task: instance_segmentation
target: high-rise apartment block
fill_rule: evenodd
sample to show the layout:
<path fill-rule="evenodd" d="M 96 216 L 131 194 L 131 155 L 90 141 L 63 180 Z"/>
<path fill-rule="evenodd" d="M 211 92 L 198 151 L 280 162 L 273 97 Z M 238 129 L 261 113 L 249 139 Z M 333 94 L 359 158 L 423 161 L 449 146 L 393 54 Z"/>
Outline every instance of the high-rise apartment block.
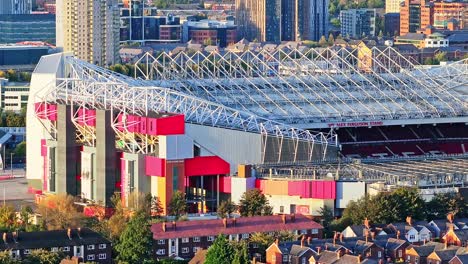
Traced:
<path fill-rule="evenodd" d="M 376 28 L 375 24 L 376 20 L 376 9 L 350 9 L 348 10 L 343 10 L 340 12 L 341 32 L 342 35 L 351 37 L 358 38 L 362 36 L 376 36 Z"/>
<path fill-rule="evenodd" d="M 119 43 L 119 12 L 117 0 L 57 0 L 56 18 L 57 22 L 56 33 L 57 43 L 57 47 L 61 48 L 66 52 L 73 52 L 76 57 L 98 65 L 109 65 L 117 63 Z"/>
<path fill-rule="evenodd" d="M 238 36 L 249 40 L 268 41 L 275 42 L 293 40 L 317 40 L 322 36 L 328 34 L 328 0 L 236 0 L 236 23 L 238 27 Z"/>
<path fill-rule="evenodd" d="M 440 1 L 434 3 L 434 13 L 433 26 L 438 29 L 447 29 L 452 30 L 449 26 L 451 22 L 456 24 L 456 29 L 465 29 L 468 25 L 468 1 L 450 2 Z"/>
<path fill-rule="evenodd" d="M 32 0 L 1 0 L 0 3 L 0 14 L 30 14 L 32 10 Z"/>
<path fill-rule="evenodd" d="M 386 0 L 385 3 L 385 13 L 399 13 L 400 11 L 400 7 L 402 0 Z"/>

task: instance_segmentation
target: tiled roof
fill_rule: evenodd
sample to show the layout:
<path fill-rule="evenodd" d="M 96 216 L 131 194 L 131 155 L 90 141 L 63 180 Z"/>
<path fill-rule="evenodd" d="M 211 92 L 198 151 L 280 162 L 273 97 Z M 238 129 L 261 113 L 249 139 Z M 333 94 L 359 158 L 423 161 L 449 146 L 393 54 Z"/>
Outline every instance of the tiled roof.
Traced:
<path fill-rule="evenodd" d="M 468 263 L 468 254 L 464 254 L 462 255 L 457 255 L 456 257 L 459 259 L 461 263 Z"/>
<path fill-rule="evenodd" d="M 436 250 L 440 250 L 444 249 L 445 245 L 443 243 L 431 242 L 430 242 L 425 245 L 417 246 L 414 247 L 414 249 L 420 257 L 426 257 L 434 251 Z"/>
<path fill-rule="evenodd" d="M 445 263 L 452 259 L 457 253 L 458 252 L 460 252 L 460 247 L 451 247 L 443 250 L 439 250 L 435 251 L 435 253 L 441 260 L 441 261 Z"/>
<path fill-rule="evenodd" d="M 386 249 L 389 250 L 395 250 L 402 246 L 406 243 L 407 243 L 406 240 L 399 239 L 393 238 L 389 238 L 387 241 L 386 245 Z"/>
<path fill-rule="evenodd" d="M 32 232 L 19 232 L 18 237 L 15 243 L 12 233 L 7 233 L 7 243 L 1 242 L 0 245 L 0 250 L 17 249 L 33 249 L 46 248 L 70 246 L 97 244 L 108 244 L 111 242 L 99 234 L 87 228 L 82 228 L 79 237 L 76 229 L 72 230 L 70 240 L 67 234 L 67 230 L 48 231 Z"/>
<path fill-rule="evenodd" d="M 306 246 L 296 245 L 294 243 L 294 246 L 293 244 L 289 253 L 291 255 L 300 257 L 303 254 L 309 250 L 311 250 L 310 248 Z"/>
<path fill-rule="evenodd" d="M 357 256 L 350 255 L 348 254 L 344 254 L 340 259 L 333 263 L 336 264 L 354 264 L 361 263 L 360 258 Z"/>
<path fill-rule="evenodd" d="M 176 224 L 176 230 L 174 231 L 171 223 L 167 223 L 166 228 L 166 232 L 163 231 L 161 223 L 153 224 L 151 228 L 154 239 L 169 239 L 187 237 L 212 236 L 216 236 L 220 234 L 230 235 L 233 234 L 241 234 L 261 232 L 270 232 L 284 230 L 323 229 L 321 225 L 302 215 L 296 215 L 293 223 L 288 215 L 286 224 L 283 224 L 281 216 L 277 215 L 275 216 L 265 216 L 245 217 L 237 218 L 235 227 L 232 219 L 228 219 L 228 224 L 227 228 L 224 228 L 223 221 L 219 219 L 211 220 L 205 220 L 178 222 Z"/>
<path fill-rule="evenodd" d="M 329 251 L 323 251 L 320 255 L 317 262 L 325 264 L 331 264 L 336 262 L 339 258 L 338 253 L 333 252 Z"/>

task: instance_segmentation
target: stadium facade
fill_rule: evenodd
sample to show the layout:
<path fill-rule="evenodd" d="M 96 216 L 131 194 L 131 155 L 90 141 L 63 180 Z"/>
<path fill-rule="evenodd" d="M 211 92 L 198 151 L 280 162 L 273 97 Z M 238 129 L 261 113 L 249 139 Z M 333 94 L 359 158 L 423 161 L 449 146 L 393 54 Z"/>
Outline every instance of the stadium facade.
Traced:
<path fill-rule="evenodd" d="M 215 211 L 219 201 L 230 196 L 236 199 L 245 189 L 258 188 L 268 194 L 268 185 L 252 177 L 250 167 L 241 164 L 257 164 L 269 172 L 270 181 L 275 168 L 288 165 L 292 182 L 295 165 L 336 161 L 345 156 L 347 147 L 339 142 L 340 134 L 347 129 L 367 129 L 369 135 L 391 133 L 392 128 L 428 124 L 432 126 L 455 125 L 462 134 L 468 121 L 467 86 L 467 60 L 430 69 L 418 67 L 391 48 L 373 49 L 369 55 L 345 48 L 313 49 L 284 47 L 273 50 L 234 52 L 196 52 L 162 53 L 156 58 L 146 54 L 135 65 L 140 78 L 129 78 L 77 59 L 67 54 L 54 54 L 42 58 L 33 74 L 27 121 L 27 176 L 32 191 L 38 193 L 67 193 L 81 197 L 85 203 L 110 206 L 110 197 L 118 192 L 126 203 L 133 192 L 150 193 L 161 198 L 165 211 L 175 190 L 185 191 L 191 213 Z M 292 200 L 274 209 L 278 213 L 301 212 L 300 203 L 327 205 L 338 198 L 336 177 L 320 178 L 315 173 L 306 179 L 309 183 L 279 186 L 278 201 Z M 388 137 L 380 141 L 351 137 L 350 149 L 360 144 L 372 152 L 375 146 L 395 143 Z M 435 133 L 431 140 L 460 144 L 463 156 L 467 133 L 459 137 L 446 139 Z M 425 138 L 412 128 L 416 138 L 395 139 L 415 148 Z M 383 157 L 372 153 L 363 158 Z M 414 155 L 443 154 L 434 152 Z"/>

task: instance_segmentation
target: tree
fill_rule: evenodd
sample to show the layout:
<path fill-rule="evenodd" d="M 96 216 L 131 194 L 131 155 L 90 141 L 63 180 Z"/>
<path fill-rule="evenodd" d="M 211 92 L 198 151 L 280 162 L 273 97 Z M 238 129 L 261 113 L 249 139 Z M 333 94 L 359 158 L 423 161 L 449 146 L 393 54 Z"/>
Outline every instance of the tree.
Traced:
<path fill-rule="evenodd" d="M 332 236 L 333 230 L 331 230 L 331 226 L 333 219 L 334 221 L 334 216 L 332 208 L 329 208 L 329 207 L 325 205 L 325 206 L 320 208 L 318 212 L 322 220 L 322 226 L 324 227 L 325 237 L 325 238 L 329 237 L 328 238 Z"/>
<path fill-rule="evenodd" d="M 122 204 L 120 195 L 118 194 L 114 194 L 111 199 L 111 205 L 112 203 L 114 209 L 114 213 L 109 219 L 106 223 L 107 223 L 107 228 L 109 231 L 109 237 L 111 241 L 116 242 L 117 242 L 120 237 L 123 230 L 122 226 L 123 227 L 127 224 L 128 220 L 127 214 Z"/>
<path fill-rule="evenodd" d="M 334 27 L 340 28 L 341 24 L 340 20 L 337 18 L 332 18 L 330 22 Z"/>
<path fill-rule="evenodd" d="M 328 39 L 328 45 L 332 46 L 334 44 L 335 40 L 334 35 L 331 33 L 330 32 Z"/>
<path fill-rule="evenodd" d="M 179 219 L 181 215 L 185 213 L 186 211 L 186 205 L 185 194 L 180 191 L 175 191 L 177 192 L 174 192 L 173 196 L 169 204 L 169 214 L 176 217 L 176 219 Z"/>
<path fill-rule="evenodd" d="M 48 230 L 55 230 L 71 228 L 75 228 L 80 227 L 83 219 L 83 215 L 77 211 L 74 203 L 74 199 L 72 196 L 64 194 L 56 194 L 58 195 L 48 196 L 38 204 L 38 212 L 41 214 L 43 222 Z"/>
<path fill-rule="evenodd" d="M 16 147 L 14 151 L 15 156 L 22 157 L 26 156 L 26 142 L 24 141 L 20 143 L 19 143 Z"/>
<path fill-rule="evenodd" d="M 272 215 L 273 208 L 269 205 L 269 201 L 267 199 L 264 194 L 262 194 L 260 190 L 256 189 L 252 189 L 245 192 L 242 196 L 239 203 L 239 211 L 242 216 L 251 216 L 268 215 Z"/>
<path fill-rule="evenodd" d="M 442 219 L 449 213 L 453 213 L 456 217 L 461 218 L 468 216 L 468 204 L 465 200 L 463 196 L 458 193 L 442 193 L 434 196 L 431 201 L 427 202 L 427 220 Z"/>
<path fill-rule="evenodd" d="M 220 234 L 215 240 L 211 246 L 208 249 L 206 257 L 204 264 L 231 264 L 234 258 L 235 253 L 235 249 L 234 248 L 228 241 L 225 236 Z"/>
<path fill-rule="evenodd" d="M 7 77 L 10 82 L 13 82 L 18 81 L 18 76 L 16 71 L 12 69 L 9 69 L 6 74 Z"/>
<path fill-rule="evenodd" d="M 434 55 L 434 61 L 435 59 L 438 63 L 436 64 L 438 64 L 443 61 L 447 61 L 447 53 L 445 52 L 439 52 Z"/>
<path fill-rule="evenodd" d="M 10 206 L 6 205 L 4 205 L 0 207 L 0 230 L 3 231 L 12 231 L 17 228 L 17 223 L 18 223 L 14 208 Z"/>
<path fill-rule="evenodd" d="M 230 199 L 226 201 L 222 201 L 219 206 L 217 212 L 218 217 L 223 218 L 227 216 L 228 217 L 236 210 L 236 206 Z"/>
<path fill-rule="evenodd" d="M 118 253 L 117 260 L 128 263 L 140 263 L 151 260 L 152 240 L 152 233 L 150 229 L 149 220 L 149 215 L 142 211 L 138 211 L 131 219 L 126 226 L 120 237 L 120 238 L 115 248 Z"/>
<path fill-rule="evenodd" d="M 322 35 L 322 36 L 319 41 L 319 43 L 318 41 L 319 46 L 324 47 L 328 46 L 328 43 L 324 35 Z"/>
<path fill-rule="evenodd" d="M 246 241 L 244 240 L 242 240 L 238 242 L 236 241 L 231 242 L 232 247 L 233 246 L 235 253 L 232 262 L 232 264 L 249 264 L 250 262 L 248 254 L 248 246 Z"/>
<path fill-rule="evenodd" d="M 160 217 L 163 215 L 164 211 L 164 209 L 162 205 L 161 201 L 158 196 L 153 196 L 151 200 L 151 216 L 154 217 Z"/>
<path fill-rule="evenodd" d="M 33 250 L 23 261 L 23 263 L 28 264 L 59 264 L 64 257 L 64 254 L 60 252 L 52 252 L 41 249 L 37 250 Z"/>
<path fill-rule="evenodd" d="M 20 264 L 21 262 L 17 260 L 12 258 L 9 251 L 1 251 L 0 254 L 0 263 L 5 264 Z"/>

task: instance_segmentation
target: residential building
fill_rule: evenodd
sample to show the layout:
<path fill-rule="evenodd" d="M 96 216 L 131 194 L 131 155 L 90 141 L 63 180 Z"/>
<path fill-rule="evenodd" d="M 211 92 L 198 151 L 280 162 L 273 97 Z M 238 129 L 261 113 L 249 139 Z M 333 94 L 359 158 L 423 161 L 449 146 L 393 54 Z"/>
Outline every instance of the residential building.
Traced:
<path fill-rule="evenodd" d="M 309 263 L 310 258 L 318 255 L 316 251 L 310 248 L 310 241 L 301 240 L 300 245 L 295 242 L 284 243 L 280 243 L 276 242 L 270 245 L 266 250 L 266 263 L 285 263 L 296 264 Z"/>
<path fill-rule="evenodd" d="M 72 52 L 78 58 L 94 64 L 105 66 L 115 64 L 118 60 L 119 38 L 119 12 L 116 0 L 57 0 L 56 21 L 56 30 L 57 46 L 66 52 Z"/>
<path fill-rule="evenodd" d="M 403 0 L 386 0 L 385 3 L 385 13 L 400 13 L 400 5 L 402 1 Z"/>
<path fill-rule="evenodd" d="M 240 38 L 245 38 L 251 41 L 255 40 L 262 41 L 280 42 L 281 38 L 281 14 L 282 16 L 281 8 L 282 4 L 281 0 L 236 0 L 236 23 L 238 26 L 238 33 Z"/>
<path fill-rule="evenodd" d="M 396 36 L 400 35 L 400 13 L 386 13 L 384 16 L 384 32 L 383 32 L 385 36 Z"/>
<path fill-rule="evenodd" d="M 353 253 L 356 255 L 364 256 L 367 258 L 377 259 L 381 260 L 385 259 L 385 252 L 384 248 L 371 241 L 367 241 L 366 237 L 366 241 L 360 240 L 356 241 L 356 243 L 352 249 L 353 249 Z"/>
<path fill-rule="evenodd" d="M 248 239 L 251 234 L 259 232 L 264 233 L 273 233 L 281 230 L 290 231 L 298 235 L 302 235 L 306 238 L 317 239 L 322 237 L 322 231 L 323 227 L 307 217 L 301 215 L 281 216 L 265 216 L 247 217 L 234 219 L 189 221 L 157 224 L 153 224 L 151 228 L 153 234 L 154 246 L 153 246 L 156 257 L 161 258 L 172 256 L 176 256 L 184 258 L 192 258 L 199 250 L 208 248 L 219 234 L 223 234 L 228 236 L 229 240 L 241 240 Z"/>
<path fill-rule="evenodd" d="M 468 229 L 455 229 L 451 226 L 446 233 L 442 238 L 443 241 L 449 245 L 464 246 L 468 246 Z"/>
<path fill-rule="evenodd" d="M 412 44 L 419 48 L 423 48 L 425 43 L 425 38 L 426 40 L 425 34 L 419 33 L 406 33 L 408 34 L 401 35 L 395 38 L 395 44 Z"/>
<path fill-rule="evenodd" d="M 0 108 L 5 111 L 13 111 L 17 112 L 21 111 L 23 107 L 26 107 L 29 95 L 29 83 L 16 83 L 10 82 L 6 79 L 1 78 L 0 81 L 0 93 L 1 95 Z"/>
<path fill-rule="evenodd" d="M 430 264 L 448 264 L 450 260 L 451 260 L 457 255 L 465 254 L 467 249 L 462 247 L 461 247 L 451 246 L 453 247 L 448 247 L 442 250 L 436 250 L 431 253 L 427 258 L 427 263 Z"/>
<path fill-rule="evenodd" d="M 433 24 L 433 3 L 429 1 L 425 0 L 406 0 L 401 4 L 400 11 L 400 34 L 403 35 L 409 33 L 415 33 L 417 30 L 422 29 Z"/>
<path fill-rule="evenodd" d="M 186 42 L 190 41 L 193 43 L 200 44 L 215 45 L 221 47 L 225 47 L 236 42 L 236 26 L 233 21 L 200 20 L 202 21 L 187 21 L 183 23 L 182 30 L 182 42 Z"/>
<path fill-rule="evenodd" d="M 42 41 L 55 44 L 56 26 L 56 20 L 55 15 L 49 14 L 24 14 L 20 15 L 0 15 L 0 33 L 0 43 L 15 43 L 23 41 Z"/>
<path fill-rule="evenodd" d="M 363 36 L 375 36 L 376 34 L 375 22 L 376 18 L 376 9 L 350 9 L 348 10 L 342 10 L 340 13 L 341 31 L 341 35 L 355 38 L 359 38 Z"/>
<path fill-rule="evenodd" d="M 424 47 L 427 48 L 434 48 L 447 47 L 449 46 L 449 42 L 448 38 L 444 35 L 440 33 L 437 32 L 430 35 L 426 36 L 426 39 L 424 41 Z"/>
<path fill-rule="evenodd" d="M 0 14 L 12 14 L 16 15 L 21 14 L 27 14 L 31 13 L 32 9 L 32 0 L 4 0 L 0 1 Z"/>
<path fill-rule="evenodd" d="M 429 242 L 425 244 L 418 246 L 411 246 L 406 249 L 406 263 L 415 264 L 426 264 L 427 262 L 427 258 L 432 252 L 440 250 L 444 250 L 447 246 L 442 243 L 434 242 Z"/>
<path fill-rule="evenodd" d="M 449 264 L 461 264 L 468 263 L 468 254 L 465 254 L 461 255 L 457 255 L 452 258 L 449 262 Z"/>
<path fill-rule="evenodd" d="M 393 238 L 389 238 L 387 241 L 385 248 L 386 250 L 386 255 L 391 258 L 391 260 L 395 262 L 398 260 L 405 260 L 406 258 L 406 250 L 409 245 L 410 245 L 406 240 Z"/>
<path fill-rule="evenodd" d="M 468 2 L 464 1 L 435 1 L 434 3 L 433 22 L 433 26 L 438 29 L 450 29 L 450 21 L 454 20 L 457 25 L 457 29 L 463 29 L 468 26 L 468 20 L 467 16 Z"/>
<path fill-rule="evenodd" d="M 153 49 L 149 47 L 126 47 L 120 49 L 119 52 L 120 59 L 122 63 L 129 63 L 133 64 L 138 60 L 144 55 L 147 53 L 153 54 Z"/>
<path fill-rule="evenodd" d="M 54 252 L 60 251 L 65 255 L 71 257 L 77 257 L 86 262 L 105 263 L 112 263 L 112 247 L 111 242 L 103 237 L 99 234 L 87 228 L 74 229 L 50 231 L 30 232 L 24 232 L 2 233 L 3 240 L 0 244 L 0 251 L 8 251 L 13 258 L 21 260 L 31 253 L 33 250 L 44 249 Z"/>
<path fill-rule="evenodd" d="M 321 36 L 328 36 L 328 0 L 245 0 L 236 0 L 236 23 L 238 26 L 238 33 L 240 38 L 245 38 L 250 41 L 256 40 L 260 41 L 281 42 L 279 41 L 319 40 Z"/>

